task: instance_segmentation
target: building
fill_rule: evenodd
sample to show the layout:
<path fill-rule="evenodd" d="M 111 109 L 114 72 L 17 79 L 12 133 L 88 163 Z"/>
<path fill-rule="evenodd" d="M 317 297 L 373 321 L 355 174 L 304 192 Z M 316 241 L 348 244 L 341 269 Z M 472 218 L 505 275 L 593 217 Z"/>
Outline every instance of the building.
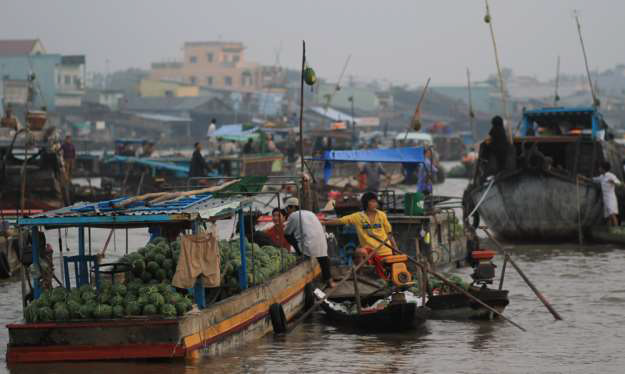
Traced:
<path fill-rule="evenodd" d="M 241 42 L 204 41 L 202 42 L 186 42 L 183 47 L 183 61 L 152 63 L 149 79 L 157 81 L 172 81 L 207 87 L 219 90 L 247 92 L 256 92 L 275 80 L 277 74 L 276 69 L 263 67 L 258 64 L 245 61 L 244 46 Z"/>
<path fill-rule="evenodd" d="M 161 80 L 143 79 L 139 82 L 139 95 L 143 97 L 160 97 L 164 96 L 173 97 L 196 97 L 202 95 L 202 91 L 200 86 L 181 82 Z"/>
<path fill-rule="evenodd" d="M 24 95 L 17 92 L 27 90 L 29 84 L 28 79 L 33 73 L 35 77 L 33 101 L 35 107 L 46 107 L 53 110 L 58 107 L 76 107 L 81 105 L 81 98 L 84 93 L 85 69 L 85 56 L 81 55 L 64 56 L 60 54 L 52 54 L 47 52 L 39 39 L 26 39 L 24 40 L 0 40 L 0 79 L 3 83 L 1 93 L 6 104 L 10 103 L 20 105 L 24 105 L 23 99 Z"/>

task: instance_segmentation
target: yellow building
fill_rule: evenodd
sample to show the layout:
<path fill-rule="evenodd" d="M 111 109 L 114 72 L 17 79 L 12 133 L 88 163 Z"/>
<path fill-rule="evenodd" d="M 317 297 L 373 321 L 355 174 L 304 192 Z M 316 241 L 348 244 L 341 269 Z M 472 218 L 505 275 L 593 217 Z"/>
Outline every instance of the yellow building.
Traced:
<path fill-rule="evenodd" d="M 200 86 L 170 81 L 163 81 L 147 79 L 142 79 L 139 84 L 139 95 L 145 97 L 158 97 L 162 96 L 181 97 L 195 97 L 200 96 Z"/>
<path fill-rule="evenodd" d="M 183 47 L 183 54 L 184 60 L 180 62 L 161 62 L 152 64 L 149 79 L 157 81 L 164 80 L 177 81 L 193 85 L 197 85 L 221 90 L 251 92 L 257 91 L 263 88 L 266 82 L 272 79 L 270 69 L 264 69 L 259 64 L 246 62 L 244 58 L 244 45 L 239 42 L 205 41 L 203 42 L 186 42 Z"/>

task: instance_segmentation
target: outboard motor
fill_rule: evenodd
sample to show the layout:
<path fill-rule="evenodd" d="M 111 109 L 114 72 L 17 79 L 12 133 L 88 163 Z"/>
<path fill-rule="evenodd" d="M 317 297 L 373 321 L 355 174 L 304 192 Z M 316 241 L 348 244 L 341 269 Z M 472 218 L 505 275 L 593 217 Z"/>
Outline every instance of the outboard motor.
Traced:
<path fill-rule="evenodd" d="M 472 251 L 471 256 L 474 261 L 473 268 L 475 269 L 471 275 L 474 284 L 482 285 L 484 288 L 488 284 L 492 284 L 495 277 L 495 264 L 493 264 L 491 260 L 495 256 L 496 252 L 491 250 L 483 249 L 482 250 Z"/>

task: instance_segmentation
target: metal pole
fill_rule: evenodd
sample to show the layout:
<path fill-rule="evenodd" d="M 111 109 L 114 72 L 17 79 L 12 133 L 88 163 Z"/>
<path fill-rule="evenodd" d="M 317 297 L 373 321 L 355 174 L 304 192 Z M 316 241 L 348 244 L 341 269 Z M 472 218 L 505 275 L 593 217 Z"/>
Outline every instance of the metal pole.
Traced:
<path fill-rule="evenodd" d="M 84 226 L 80 226 L 78 229 L 79 236 L 78 241 L 79 239 L 79 283 L 78 287 L 83 286 L 81 285 L 89 284 L 89 280 L 86 261 L 85 258 L 85 233 Z"/>
<path fill-rule="evenodd" d="M 245 239 L 245 234 L 244 213 L 243 208 L 240 208 L 239 213 L 239 231 L 240 248 L 241 266 L 239 270 L 239 284 L 242 291 L 248 287 L 247 270 L 246 258 Z"/>
<path fill-rule="evenodd" d="M 41 272 L 39 250 L 39 234 L 38 229 L 35 225 L 31 228 L 32 254 L 33 259 L 32 264 L 36 270 L 37 268 L 40 272 L 39 276 L 33 279 L 34 288 L 33 290 L 35 299 L 38 299 L 41 293 L 40 280 L 41 276 Z"/>

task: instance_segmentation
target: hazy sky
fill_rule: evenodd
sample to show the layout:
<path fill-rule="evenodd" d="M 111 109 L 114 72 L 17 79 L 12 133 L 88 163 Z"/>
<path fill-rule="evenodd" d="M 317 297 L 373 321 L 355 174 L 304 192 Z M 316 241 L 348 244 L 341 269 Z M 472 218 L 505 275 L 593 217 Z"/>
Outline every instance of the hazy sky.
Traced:
<path fill-rule="evenodd" d="M 276 50 L 281 46 L 280 64 L 295 68 L 301 64 L 301 40 L 306 39 L 309 59 L 320 76 L 335 81 L 348 54 L 353 54 L 347 73 L 363 79 L 377 78 L 412 84 L 423 82 L 431 75 L 433 85 L 465 82 L 465 70 L 468 66 L 477 80 L 496 70 L 488 27 L 483 21 L 485 2 L 478 0 L 385 0 L 319 0 L 313 1 L 291 0 L 31 0 L 3 0 L 0 15 L 0 38 L 41 38 L 48 51 L 69 54 L 86 54 L 88 70 L 106 71 L 108 58 L 110 70 L 132 67 L 148 68 L 150 62 L 180 57 L 183 42 L 216 39 L 243 41 L 247 47 L 247 59 L 269 64 L 274 64 Z M 502 64 L 520 73 L 546 78 L 554 76 L 557 54 L 562 56 L 561 70 L 566 73 L 583 73 L 584 67 L 572 11 L 578 9 L 582 17 L 582 26 L 592 69 L 604 69 L 625 61 L 625 0 L 491 0 L 491 9 Z"/>

